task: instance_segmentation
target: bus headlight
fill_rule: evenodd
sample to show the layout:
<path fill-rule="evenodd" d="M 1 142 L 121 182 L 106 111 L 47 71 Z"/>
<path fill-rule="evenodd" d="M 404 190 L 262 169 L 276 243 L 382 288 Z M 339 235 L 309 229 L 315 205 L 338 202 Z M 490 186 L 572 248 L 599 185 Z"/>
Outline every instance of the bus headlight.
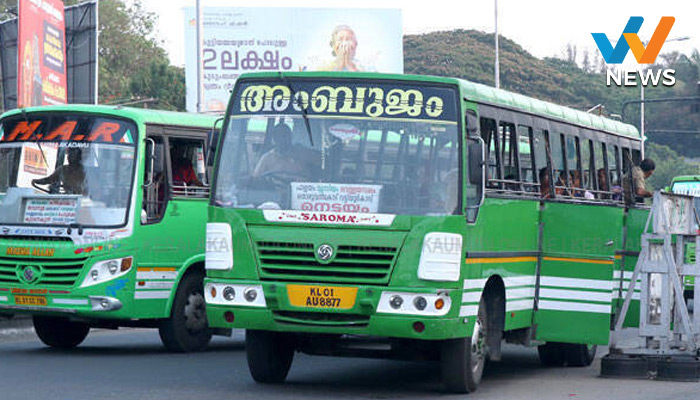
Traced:
<path fill-rule="evenodd" d="M 225 223 L 208 223 L 206 233 L 206 241 L 205 268 L 209 270 L 230 270 L 233 266 L 232 235 L 230 225 Z"/>
<path fill-rule="evenodd" d="M 87 273 L 80 287 L 86 287 L 102 283 L 126 274 L 130 270 L 133 263 L 133 257 L 126 257 L 123 258 L 99 261 L 94 264 Z"/>
<path fill-rule="evenodd" d="M 418 279 L 437 281 L 458 281 L 460 276 L 460 270 L 462 255 L 462 236 L 458 234 L 439 232 L 430 232 L 424 238 L 423 245 L 418 268 Z"/>

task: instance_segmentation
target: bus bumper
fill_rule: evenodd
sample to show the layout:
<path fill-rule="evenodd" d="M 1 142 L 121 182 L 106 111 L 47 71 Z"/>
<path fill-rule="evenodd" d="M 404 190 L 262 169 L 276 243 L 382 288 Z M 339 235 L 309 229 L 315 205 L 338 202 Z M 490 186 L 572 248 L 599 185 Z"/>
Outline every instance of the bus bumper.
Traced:
<path fill-rule="evenodd" d="M 217 328 L 237 328 L 270 331 L 362 335 L 429 340 L 440 340 L 467 336 L 472 331 L 475 317 L 458 317 L 462 291 L 450 289 L 380 287 L 379 286 L 321 285 L 310 284 L 301 286 L 357 288 L 355 300 L 352 307 L 341 310 L 325 308 L 312 308 L 293 305 L 290 299 L 288 285 L 299 286 L 287 283 L 214 279 L 207 278 L 205 282 L 205 292 L 207 315 L 210 326 Z M 429 304 L 422 313 L 416 310 L 413 301 L 418 296 L 428 299 Z M 398 310 L 387 305 L 387 300 L 395 295 L 402 296 L 405 300 Z M 263 295 L 250 302 L 244 297 L 247 290 L 256 290 Z M 235 294 L 229 301 L 222 296 L 225 287 L 233 287 Z M 441 298 L 444 305 L 441 311 L 436 312 L 435 300 Z"/>

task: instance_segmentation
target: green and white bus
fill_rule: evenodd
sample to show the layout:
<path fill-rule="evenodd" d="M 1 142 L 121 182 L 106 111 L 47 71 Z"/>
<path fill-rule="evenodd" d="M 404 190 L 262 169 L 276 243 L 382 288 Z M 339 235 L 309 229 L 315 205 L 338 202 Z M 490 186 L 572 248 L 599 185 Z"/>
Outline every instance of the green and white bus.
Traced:
<path fill-rule="evenodd" d="M 164 346 L 173 351 L 195 351 L 207 346 L 213 332 L 206 323 L 205 304 L 202 291 L 204 273 L 206 210 L 209 195 L 205 151 L 216 122 L 216 117 L 161 111 L 90 105 L 68 105 L 28 108 L 7 112 L 0 119 L 0 314 L 32 315 L 36 333 L 45 344 L 59 348 L 71 348 L 83 342 L 91 328 L 158 327 Z"/>
<path fill-rule="evenodd" d="M 421 76 L 356 73 L 262 73 L 241 76 L 233 92 L 224 123 L 208 217 L 205 292 L 208 319 L 212 327 L 246 329 L 246 350 L 251 375 L 258 382 L 284 382 L 296 351 L 310 354 L 440 360 L 443 385 L 452 392 L 471 392 L 479 385 L 486 359 L 500 360 L 502 340 L 538 346 L 541 361 L 549 365 L 587 366 L 593 361 L 596 345 L 608 343 L 609 330 L 624 279 L 633 270 L 647 209 L 623 204 L 621 178 L 640 157 L 643 144 L 635 127 L 528 97 L 458 79 Z"/>
<path fill-rule="evenodd" d="M 694 196 L 694 205 L 696 214 L 700 217 L 700 176 L 696 175 L 684 175 L 675 177 L 672 180 L 670 186 L 666 187 L 665 190 L 676 194 L 682 194 Z M 694 277 L 690 276 L 686 276 L 684 279 L 684 295 L 686 299 L 694 297 Z M 686 244 L 687 249 L 684 253 L 686 258 L 686 263 L 695 263 L 695 245 L 691 243 Z M 698 227 L 699 231 L 700 233 L 700 227 Z"/>

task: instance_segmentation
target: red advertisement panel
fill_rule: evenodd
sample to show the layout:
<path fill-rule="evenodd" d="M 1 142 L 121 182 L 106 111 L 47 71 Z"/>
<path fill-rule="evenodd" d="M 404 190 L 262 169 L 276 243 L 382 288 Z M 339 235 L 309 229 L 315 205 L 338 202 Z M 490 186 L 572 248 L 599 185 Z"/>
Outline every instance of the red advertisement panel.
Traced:
<path fill-rule="evenodd" d="M 65 28 L 64 5 L 62 0 L 19 0 L 18 64 L 18 107 L 25 107 L 52 104 L 65 104 L 67 99 L 65 43 Z"/>

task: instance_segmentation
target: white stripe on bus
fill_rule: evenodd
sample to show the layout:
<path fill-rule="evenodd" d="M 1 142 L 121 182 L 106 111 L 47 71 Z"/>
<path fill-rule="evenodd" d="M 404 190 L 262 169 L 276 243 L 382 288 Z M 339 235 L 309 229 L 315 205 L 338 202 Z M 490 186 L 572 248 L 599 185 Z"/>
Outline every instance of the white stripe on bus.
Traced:
<path fill-rule="evenodd" d="M 165 281 L 147 281 L 141 286 L 137 281 L 135 289 L 137 290 L 160 289 L 172 289 L 174 285 L 174 281 L 170 280 Z"/>
<path fill-rule="evenodd" d="M 592 289 L 611 290 L 613 287 L 613 282 L 608 280 L 583 279 L 575 278 L 566 278 L 560 277 L 542 276 L 540 282 L 540 286 L 557 287 L 579 288 L 584 289 Z"/>
<path fill-rule="evenodd" d="M 534 287 L 530 288 L 507 289 L 506 290 L 506 299 L 509 300 L 511 299 L 534 298 L 535 294 L 535 288 Z"/>
<path fill-rule="evenodd" d="M 158 280 L 177 279 L 177 271 L 138 271 L 137 274 L 137 280 L 157 279 Z"/>
<path fill-rule="evenodd" d="M 573 312 L 584 312 L 593 313 L 610 314 L 611 310 L 611 305 L 607 304 L 607 305 L 586 303 L 557 301 L 545 300 L 539 300 L 538 306 L 540 310 L 570 311 Z"/>
<path fill-rule="evenodd" d="M 533 309 L 534 299 L 530 299 L 526 300 L 506 301 L 506 312 L 510 312 Z"/>
<path fill-rule="evenodd" d="M 506 287 L 523 286 L 533 286 L 536 284 L 536 280 L 535 276 L 519 276 L 517 277 L 507 277 L 503 278 Z"/>
<path fill-rule="evenodd" d="M 8 301 L 8 297 L 6 296 L 0 296 L 0 301 L 6 302 Z"/>
<path fill-rule="evenodd" d="M 133 294 L 135 299 L 167 299 L 170 297 L 171 291 L 165 290 L 163 291 L 137 291 Z"/>
<path fill-rule="evenodd" d="M 463 305 L 460 307 L 460 311 L 459 316 L 462 317 L 469 316 L 473 316 L 477 315 L 478 311 L 478 306 L 476 305 Z"/>
<path fill-rule="evenodd" d="M 487 279 L 483 278 L 481 279 L 466 279 L 464 280 L 463 289 L 467 290 L 472 289 L 482 289 L 486 283 Z"/>
<path fill-rule="evenodd" d="M 51 300 L 54 304 L 73 305 L 87 305 L 89 300 L 85 299 L 71 299 L 59 298 L 55 298 Z"/>
<path fill-rule="evenodd" d="M 585 291 L 542 288 L 540 291 L 540 298 L 547 298 L 588 301 L 610 302 L 612 295 L 610 292 L 601 292 Z"/>

